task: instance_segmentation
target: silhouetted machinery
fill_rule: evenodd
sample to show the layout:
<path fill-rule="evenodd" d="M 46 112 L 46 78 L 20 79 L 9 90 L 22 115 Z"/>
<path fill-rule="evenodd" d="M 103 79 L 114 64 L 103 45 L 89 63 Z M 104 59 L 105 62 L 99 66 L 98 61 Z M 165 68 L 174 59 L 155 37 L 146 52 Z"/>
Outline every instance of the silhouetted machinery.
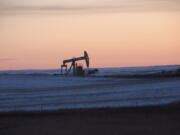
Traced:
<path fill-rule="evenodd" d="M 64 70 L 66 75 L 68 75 L 70 72 L 72 68 L 73 72 L 73 75 L 76 76 L 84 76 L 85 74 L 85 72 L 82 65 L 78 64 L 77 61 L 79 61 L 84 60 L 86 64 L 88 70 L 89 68 L 89 57 L 87 52 L 85 50 L 84 52 L 84 56 L 80 57 L 73 58 L 71 59 L 63 60 L 63 64 L 61 66 L 61 71 L 62 75 Z M 68 69 L 68 65 L 66 64 L 71 63 L 71 65 Z"/>

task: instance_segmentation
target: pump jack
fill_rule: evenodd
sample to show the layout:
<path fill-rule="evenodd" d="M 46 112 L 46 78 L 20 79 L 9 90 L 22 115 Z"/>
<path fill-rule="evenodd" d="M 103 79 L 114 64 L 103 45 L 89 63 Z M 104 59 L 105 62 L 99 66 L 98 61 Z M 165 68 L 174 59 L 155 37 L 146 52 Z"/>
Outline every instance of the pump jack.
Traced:
<path fill-rule="evenodd" d="M 63 75 L 63 70 L 65 67 L 65 73 L 67 76 L 73 67 L 73 75 L 76 76 L 84 76 L 84 71 L 82 65 L 78 65 L 77 62 L 78 61 L 85 60 L 86 65 L 89 70 L 89 57 L 87 52 L 85 50 L 84 52 L 84 56 L 80 57 L 76 57 L 71 59 L 63 60 L 63 64 L 61 66 L 61 72 Z M 67 63 L 71 63 L 71 67 L 70 65 L 69 69 Z"/>

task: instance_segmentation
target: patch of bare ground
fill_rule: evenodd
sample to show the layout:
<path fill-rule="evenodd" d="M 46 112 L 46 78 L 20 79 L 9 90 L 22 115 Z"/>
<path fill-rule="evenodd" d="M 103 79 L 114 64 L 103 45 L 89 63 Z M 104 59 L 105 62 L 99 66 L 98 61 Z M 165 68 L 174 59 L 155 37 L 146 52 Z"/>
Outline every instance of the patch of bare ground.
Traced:
<path fill-rule="evenodd" d="M 175 103 L 173 104 L 157 106 L 141 107 L 117 108 L 82 109 L 68 110 L 63 110 L 47 112 L 22 112 L 0 113 L 0 135 L 77 135 L 102 135 L 132 135 L 137 134 L 137 135 L 141 134 L 146 135 L 180 135 L 180 103 Z"/>

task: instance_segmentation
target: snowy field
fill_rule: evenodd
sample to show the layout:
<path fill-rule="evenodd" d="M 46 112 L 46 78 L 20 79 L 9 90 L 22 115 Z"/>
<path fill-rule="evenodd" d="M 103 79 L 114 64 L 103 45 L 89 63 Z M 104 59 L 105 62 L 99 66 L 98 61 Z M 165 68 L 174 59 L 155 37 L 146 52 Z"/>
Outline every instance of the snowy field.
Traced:
<path fill-rule="evenodd" d="M 113 75 L 137 75 L 150 74 L 161 73 L 163 71 L 175 71 L 180 68 L 180 65 L 170 65 L 168 66 L 155 66 L 137 67 L 132 67 L 114 68 L 99 68 L 99 72 L 92 76 L 96 76 Z M 12 70 L 0 71 L 0 75 L 32 75 L 50 75 L 61 74 L 60 69 L 56 69 L 52 70 Z"/>
<path fill-rule="evenodd" d="M 168 78 L 164 79 L 160 78 L 152 79 L 135 79 L 114 78 L 92 77 L 68 77 L 49 75 L 52 74 L 57 74 L 57 70 L 31 70 L 25 71 L 0 71 L 0 111 L 37 110 L 52 110 L 74 108 L 88 108 L 107 107 L 138 106 L 142 106 L 164 104 L 173 102 L 180 101 L 180 78 Z M 167 67 L 163 67 L 152 68 L 144 67 L 147 69 L 137 68 L 131 68 L 101 69 L 99 73 L 105 75 L 109 73 L 113 74 L 126 71 L 129 73 L 141 73 L 144 71 L 150 71 L 155 72 L 162 70 L 176 70 L 178 66 L 171 66 Z"/>
<path fill-rule="evenodd" d="M 167 72 L 175 71 L 180 68 L 180 65 L 171 65 L 169 66 L 154 66 L 138 67 L 132 67 L 116 68 L 101 68 L 99 72 L 99 73 L 96 74 L 96 76 L 111 75 L 143 75 L 154 74 L 158 74 L 164 71 Z"/>

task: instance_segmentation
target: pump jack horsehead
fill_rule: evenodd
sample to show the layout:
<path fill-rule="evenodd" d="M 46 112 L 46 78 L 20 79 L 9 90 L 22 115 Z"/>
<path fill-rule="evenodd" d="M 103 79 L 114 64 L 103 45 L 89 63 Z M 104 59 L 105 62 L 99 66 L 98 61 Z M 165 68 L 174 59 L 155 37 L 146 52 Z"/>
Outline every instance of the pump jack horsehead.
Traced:
<path fill-rule="evenodd" d="M 62 75 L 65 67 L 65 75 L 68 75 L 70 72 L 72 68 L 73 70 L 73 75 L 76 76 L 84 76 L 84 71 L 82 65 L 78 65 L 77 62 L 78 61 L 84 60 L 86 64 L 88 70 L 89 68 L 89 57 L 87 52 L 85 50 L 84 52 L 84 56 L 80 57 L 76 57 L 71 59 L 63 60 L 63 64 L 61 66 L 61 73 Z M 71 63 L 71 67 L 70 65 L 69 69 L 67 63 Z"/>

